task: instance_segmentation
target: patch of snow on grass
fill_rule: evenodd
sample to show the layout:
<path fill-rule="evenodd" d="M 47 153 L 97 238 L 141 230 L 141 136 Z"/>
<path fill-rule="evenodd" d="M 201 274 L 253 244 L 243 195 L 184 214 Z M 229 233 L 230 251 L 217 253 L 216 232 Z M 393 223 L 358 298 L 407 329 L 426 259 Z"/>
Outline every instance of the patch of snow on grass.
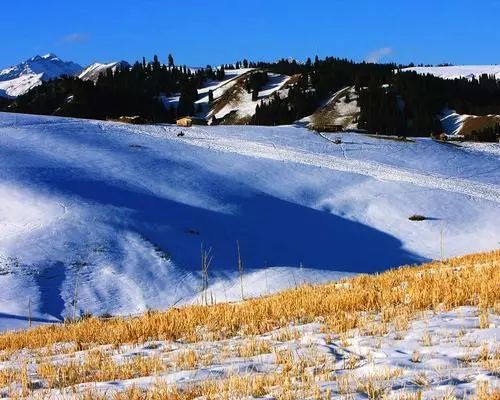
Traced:
<path fill-rule="evenodd" d="M 481 326 L 481 311 L 473 307 L 462 307 L 451 311 L 426 312 L 412 320 L 402 322 L 382 322 L 379 313 L 367 316 L 372 322 L 365 328 L 348 331 L 342 335 L 330 333 L 329 328 L 320 321 L 305 325 L 293 325 L 253 337 L 243 335 L 221 341 L 208 340 L 194 343 L 159 341 L 117 346 L 105 345 L 77 352 L 60 346 L 60 351 L 53 354 L 35 353 L 24 351 L 12 355 L 0 365 L 0 372 L 26 363 L 30 379 L 37 382 L 31 394 L 69 398 L 81 398 L 83 393 L 114 395 L 128 390 L 155 391 L 159 394 L 163 385 L 187 390 L 201 384 L 205 391 L 229 389 L 233 397 L 240 390 L 251 390 L 248 398 L 277 397 L 281 394 L 308 397 L 304 394 L 328 394 L 334 398 L 362 399 L 385 395 L 390 399 L 415 398 L 431 399 L 444 398 L 453 394 L 454 398 L 467 399 L 481 391 L 486 394 L 500 391 L 500 380 L 498 376 L 498 344 L 496 340 L 500 332 L 500 316 L 490 312 L 487 326 Z M 77 385 L 59 388 L 48 388 L 48 380 L 40 376 L 40 365 L 60 365 L 97 359 L 104 360 L 118 370 L 120 365 L 141 362 L 143 366 L 155 361 L 154 373 L 138 368 L 134 377 L 127 379 L 118 378 L 101 381 L 92 381 L 91 375 L 76 375 Z M 274 378 L 274 384 L 254 387 L 250 383 L 254 378 Z M 0 395 L 16 394 L 21 388 L 0 388 Z M 231 378 L 234 384 L 226 386 Z"/>

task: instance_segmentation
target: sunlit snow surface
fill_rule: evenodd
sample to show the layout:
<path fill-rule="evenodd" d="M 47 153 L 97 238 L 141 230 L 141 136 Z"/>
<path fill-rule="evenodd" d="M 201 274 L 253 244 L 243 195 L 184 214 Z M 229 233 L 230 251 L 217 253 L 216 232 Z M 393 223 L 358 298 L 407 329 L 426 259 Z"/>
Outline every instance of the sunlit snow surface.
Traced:
<path fill-rule="evenodd" d="M 456 66 L 445 66 L 423 67 L 412 67 L 403 69 L 403 71 L 413 71 L 422 74 L 430 74 L 445 79 L 458 79 L 465 78 L 470 79 L 474 78 L 477 79 L 484 74 L 494 76 L 498 79 L 500 79 L 500 65 L 460 65 Z"/>
<path fill-rule="evenodd" d="M 246 296 L 263 294 L 305 282 L 332 280 L 348 273 L 369 272 L 435 258 L 457 255 L 500 247 L 500 165 L 498 144 L 456 147 L 418 138 L 415 144 L 376 139 L 356 134 L 342 134 L 343 143 L 338 146 L 300 127 L 209 127 L 139 126 L 61 118 L 0 114 L 0 329 L 26 327 L 30 303 L 35 322 L 54 321 L 72 315 L 76 296 L 76 309 L 94 314 L 135 314 L 150 308 L 161 308 L 198 300 L 200 287 L 200 249 L 211 250 L 214 258 L 209 270 L 212 296 L 217 302 L 240 299 L 236 243 L 239 240 L 245 273 L 244 288 Z M 410 215 L 423 214 L 431 219 L 418 223 L 407 220 Z M 181 129 L 186 136 L 177 137 Z"/>

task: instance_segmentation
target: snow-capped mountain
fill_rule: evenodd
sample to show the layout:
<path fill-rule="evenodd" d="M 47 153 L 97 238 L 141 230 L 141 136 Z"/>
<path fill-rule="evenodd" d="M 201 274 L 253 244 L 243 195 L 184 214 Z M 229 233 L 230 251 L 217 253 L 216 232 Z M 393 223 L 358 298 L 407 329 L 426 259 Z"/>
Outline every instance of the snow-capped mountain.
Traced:
<path fill-rule="evenodd" d="M 123 61 L 119 61 L 108 63 L 96 63 L 92 64 L 86 68 L 79 74 L 79 78 L 83 80 L 89 80 L 96 81 L 100 74 L 104 73 L 110 69 L 114 71 L 119 68 L 130 68 L 130 64 L 128 62 L 121 60 Z"/>
<path fill-rule="evenodd" d="M 7 97 L 16 97 L 25 93 L 45 81 L 64 75 L 74 76 L 81 72 L 83 68 L 79 65 L 73 62 L 63 61 L 54 54 L 50 53 L 42 56 L 37 55 L 17 65 L 4 69 L 0 71 L 0 96 Z"/>

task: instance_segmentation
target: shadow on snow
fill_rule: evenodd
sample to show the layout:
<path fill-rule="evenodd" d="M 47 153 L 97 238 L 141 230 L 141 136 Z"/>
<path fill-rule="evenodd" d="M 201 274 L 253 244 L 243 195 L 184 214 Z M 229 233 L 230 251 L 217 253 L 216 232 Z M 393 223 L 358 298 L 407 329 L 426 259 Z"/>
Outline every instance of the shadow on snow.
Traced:
<path fill-rule="evenodd" d="M 124 208 L 132 211 L 129 217 L 119 222 L 113 221 L 120 228 L 134 231 L 171 254 L 174 262 L 184 269 L 198 270 L 200 262 L 200 245 L 213 250 L 215 268 L 223 270 L 236 268 L 236 240 L 239 240 L 245 265 L 250 268 L 270 266 L 303 266 L 350 272 L 374 272 L 401 265 L 423 261 L 419 257 L 404 250 L 399 239 L 370 227 L 332 214 L 292 203 L 261 193 L 243 197 L 234 195 L 226 200 L 237 207 L 234 213 L 226 214 L 196 207 L 102 181 L 73 180 L 65 182 L 62 191 L 102 205 Z M 52 188 L 58 182 L 49 182 Z"/>

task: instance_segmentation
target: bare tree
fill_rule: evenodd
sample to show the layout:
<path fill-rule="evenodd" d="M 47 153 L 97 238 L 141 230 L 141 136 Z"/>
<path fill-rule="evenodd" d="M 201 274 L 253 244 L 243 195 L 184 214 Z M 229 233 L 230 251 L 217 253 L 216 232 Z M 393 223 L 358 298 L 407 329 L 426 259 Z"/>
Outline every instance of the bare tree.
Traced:
<path fill-rule="evenodd" d="M 205 305 L 208 305 L 208 283 L 209 285 L 208 271 L 211 264 L 213 258 L 212 251 L 211 247 L 208 251 L 205 251 L 203 247 L 203 242 L 201 245 L 201 261 L 202 283 L 202 303 L 204 302 Z M 212 300 L 213 302 L 213 297 Z"/>

